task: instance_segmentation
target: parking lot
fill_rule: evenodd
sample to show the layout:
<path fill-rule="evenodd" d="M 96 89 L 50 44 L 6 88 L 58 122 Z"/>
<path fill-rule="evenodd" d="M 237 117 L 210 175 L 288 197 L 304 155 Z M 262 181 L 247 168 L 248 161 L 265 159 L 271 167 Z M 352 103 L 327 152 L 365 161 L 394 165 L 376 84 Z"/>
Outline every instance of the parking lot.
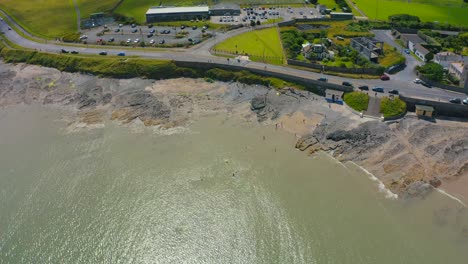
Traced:
<path fill-rule="evenodd" d="M 110 44 L 136 46 L 140 46 L 144 44 L 146 46 L 183 46 L 192 44 L 196 44 L 202 41 L 204 33 L 210 33 L 209 29 L 205 29 L 201 27 L 181 27 L 159 26 L 144 26 L 120 25 L 117 24 L 113 25 L 106 25 L 106 27 L 99 27 L 84 31 L 82 41 L 85 41 L 90 44 Z"/>
<path fill-rule="evenodd" d="M 242 24 L 249 25 L 251 21 L 260 21 L 260 23 L 266 22 L 270 19 L 277 19 L 282 18 L 283 22 L 297 18 L 320 18 L 323 16 L 313 7 L 308 8 L 306 7 L 290 7 L 252 7 L 250 8 L 242 8 L 240 16 L 211 16 L 211 23 L 224 24 Z"/>

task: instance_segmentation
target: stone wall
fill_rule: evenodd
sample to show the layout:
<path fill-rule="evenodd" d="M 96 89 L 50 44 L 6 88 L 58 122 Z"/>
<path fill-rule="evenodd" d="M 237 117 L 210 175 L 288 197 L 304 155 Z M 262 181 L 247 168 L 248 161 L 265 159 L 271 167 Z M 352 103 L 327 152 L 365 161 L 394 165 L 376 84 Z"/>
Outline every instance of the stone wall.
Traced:
<path fill-rule="evenodd" d="M 431 80 L 427 78 L 421 74 L 420 77 L 421 80 L 429 84 L 434 87 L 440 88 L 446 90 L 463 93 L 468 94 L 468 88 L 465 88 L 465 89 L 461 87 L 448 85 L 442 84 Z"/>
<path fill-rule="evenodd" d="M 434 101 L 423 99 L 408 97 L 400 95 L 400 99 L 406 102 L 407 106 L 407 110 L 414 112 L 415 110 L 415 105 L 423 105 L 430 106 L 434 107 L 435 111 L 435 115 L 439 115 L 453 117 L 457 117 L 468 118 L 468 105 L 456 104 L 451 103 Z"/>
<path fill-rule="evenodd" d="M 217 63 L 199 62 L 183 61 L 173 61 L 177 66 L 191 68 L 209 70 L 209 69 L 218 68 L 226 70 L 235 71 L 239 71 L 246 70 L 253 73 L 263 76 L 271 77 L 275 77 L 283 80 L 292 82 L 300 84 L 304 86 L 306 90 L 316 93 L 323 96 L 325 95 L 325 89 L 332 89 L 345 92 L 349 92 L 354 91 L 352 87 L 345 86 L 336 84 L 323 82 L 310 78 L 306 78 L 284 73 L 276 72 L 265 70 L 260 69 L 248 68 L 236 65 L 225 64 Z"/>
<path fill-rule="evenodd" d="M 292 65 L 305 67 L 320 70 L 324 69 L 325 71 L 338 72 L 344 73 L 361 74 L 380 75 L 382 72 L 382 70 L 377 68 L 348 68 L 329 66 L 312 63 L 295 60 L 288 59 L 287 61 L 289 65 Z"/>

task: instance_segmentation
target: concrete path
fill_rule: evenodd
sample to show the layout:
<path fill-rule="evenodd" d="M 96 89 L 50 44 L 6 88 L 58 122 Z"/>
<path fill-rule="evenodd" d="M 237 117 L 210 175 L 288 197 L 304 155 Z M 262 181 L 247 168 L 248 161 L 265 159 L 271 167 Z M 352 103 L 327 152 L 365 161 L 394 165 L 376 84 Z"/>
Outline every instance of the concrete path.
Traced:
<path fill-rule="evenodd" d="M 368 109 L 364 112 L 365 115 L 377 117 L 381 117 L 380 110 L 380 103 L 381 99 L 377 97 L 374 96 L 370 96 L 369 99 Z"/>

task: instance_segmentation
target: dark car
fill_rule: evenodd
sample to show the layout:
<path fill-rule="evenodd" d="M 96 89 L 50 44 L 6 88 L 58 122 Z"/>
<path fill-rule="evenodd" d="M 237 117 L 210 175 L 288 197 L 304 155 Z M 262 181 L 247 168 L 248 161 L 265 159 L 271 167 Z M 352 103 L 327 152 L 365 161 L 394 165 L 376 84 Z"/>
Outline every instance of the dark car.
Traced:
<path fill-rule="evenodd" d="M 164 44 L 165 42 L 165 40 L 163 39 L 159 41 L 159 44 Z"/>
<path fill-rule="evenodd" d="M 382 93 L 384 92 L 384 89 L 381 87 L 375 87 L 371 89 L 373 90 L 371 91 Z"/>
<path fill-rule="evenodd" d="M 369 89 L 370 88 L 366 85 L 362 85 L 364 86 L 359 86 L 358 89 L 363 90 L 364 90 L 368 91 Z"/>
<path fill-rule="evenodd" d="M 138 31 L 137 29 L 134 29 L 130 32 L 135 33 L 139 32 Z"/>
<path fill-rule="evenodd" d="M 428 88 L 432 88 L 432 87 L 429 83 L 422 81 L 420 81 L 420 84 Z"/>
<path fill-rule="evenodd" d="M 193 26 L 192 29 L 195 30 L 197 29 L 197 26 Z"/>
<path fill-rule="evenodd" d="M 153 37 L 153 35 L 154 34 L 150 33 L 146 36 L 149 38 Z"/>
<path fill-rule="evenodd" d="M 105 51 L 101 52 L 100 51 L 99 55 L 103 55 L 103 56 L 107 55 L 107 52 Z"/>
<path fill-rule="evenodd" d="M 390 77 L 388 75 L 384 74 L 383 75 L 382 74 L 380 78 L 383 82 L 384 81 L 390 80 Z"/>
<path fill-rule="evenodd" d="M 388 91 L 389 94 L 398 95 L 399 93 L 399 91 L 395 89 L 391 89 L 393 90 Z"/>
<path fill-rule="evenodd" d="M 113 37 L 109 39 L 108 42 L 114 42 L 115 41 L 115 37 L 114 39 Z"/>
<path fill-rule="evenodd" d="M 135 28 L 137 26 L 135 24 L 131 24 L 131 28 Z"/>
<path fill-rule="evenodd" d="M 69 51 L 64 49 L 61 49 L 61 53 L 69 53 Z"/>
<path fill-rule="evenodd" d="M 71 51 L 71 54 L 79 54 L 79 52 L 75 50 Z"/>
<path fill-rule="evenodd" d="M 125 53 L 123 52 L 121 52 L 116 55 L 120 56 L 125 56 Z"/>
<path fill-rule="evenodd" d="M 181 25 L 180 28 L 181 29 L 185 29 L 186 26 L 185 25 Z"/>
<path fill-rule="evenodd" d="M 343 87 L 344 86 L 347 86 L 352 87 L 353 86 L 350 82 L 344 81 L 346 82 L 342 82 Z"/>
<path fill-rule="evenodd" d="M 152 28 L 153 26 L 153 24 L 148 24 L 148 28 Z"/>
<path fill-rule="evenodd" d="M 453 98 L 449 100 L 450 103 L 459 104 L 463 101 L 459 98 Z"/>
<path fill-rule="evenodd" d="M 404 51 L 406 54 L 410 54 L 410 50 L 409 49 L 405 49 Z"/>
<path fill-rule="evenodd" d="M 194 40 L 192 38 L 188 38 L 188 41 L 191 42 Z"/>
<path fill-rule="evenodd" d="M 118 28 L 113 31 L 117 33 L 120 32 L 120 29 Z"/>
<path fill-rule="evenodd" d="M 11 27 L 8 27 L 8 30 L 12 30 Z"/>
<path fill-rule="evenodd" d="M 328 79 L 323 77 L 322 77 L 317 80 L 323 82 L 328 82 Z"/>

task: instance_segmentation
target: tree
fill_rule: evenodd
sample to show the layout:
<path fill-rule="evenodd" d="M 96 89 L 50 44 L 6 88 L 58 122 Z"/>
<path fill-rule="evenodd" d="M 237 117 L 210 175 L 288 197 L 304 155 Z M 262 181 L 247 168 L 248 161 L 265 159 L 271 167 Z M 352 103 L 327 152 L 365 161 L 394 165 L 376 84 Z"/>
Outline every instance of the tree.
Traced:
<path fill-rule="evenodd" d="M 425 57 L 426 62 L 431 62 L 433 59 L 434 58 L 434 54 L 431 52 L 430 52 L 426 54 Z"/>
<path fill-rule="evenodd" d="M 436 63 L 430 62 L 431 63 L 426 63 L 426 64 L 416 69 L 423 75 L 429 79 L 435 81 L 439 82 L 443 79 L 444 73 L 443 65 L 442 67 L 441 65 Z"/>

